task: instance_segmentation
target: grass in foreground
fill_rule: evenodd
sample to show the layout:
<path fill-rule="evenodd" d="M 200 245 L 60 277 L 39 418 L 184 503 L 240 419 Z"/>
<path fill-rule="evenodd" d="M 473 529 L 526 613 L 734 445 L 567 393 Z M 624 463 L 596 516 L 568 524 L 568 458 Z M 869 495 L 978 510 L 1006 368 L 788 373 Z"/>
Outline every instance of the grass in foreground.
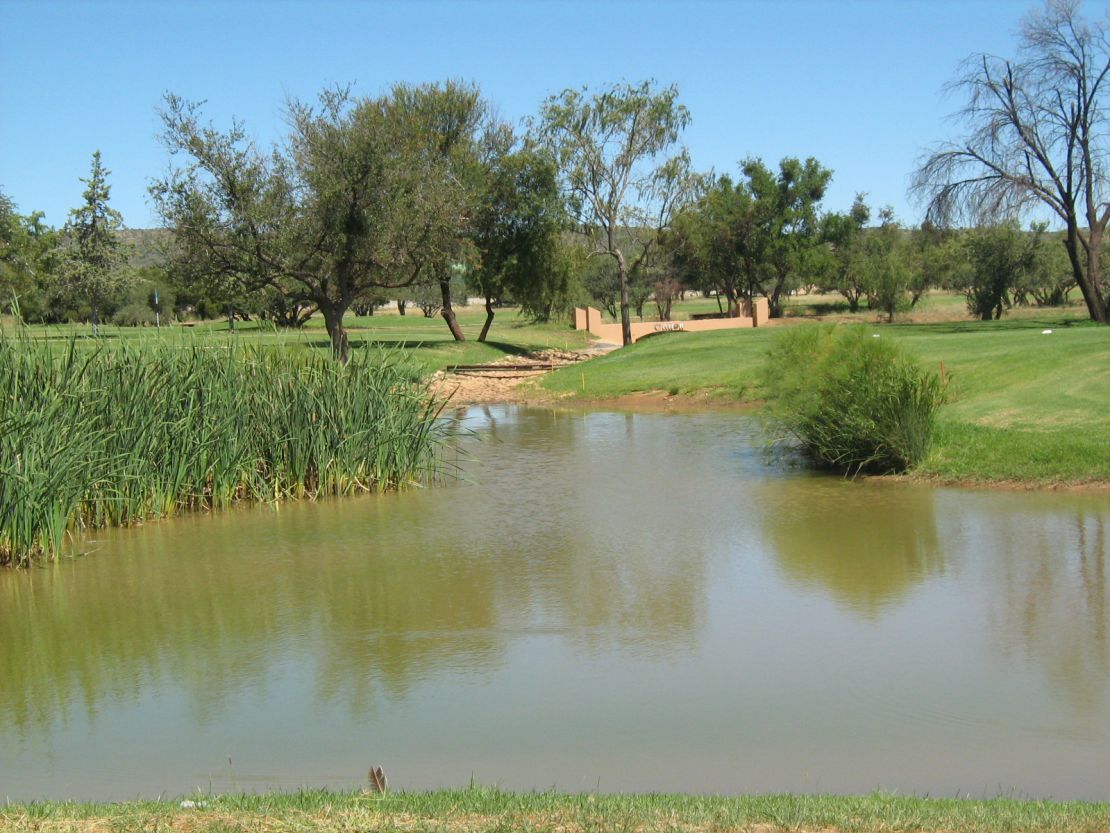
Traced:
<path fill-rule="evenodd" d="M 193 799 L 197 807 L 184 809 L 179 801 L 140 801 L 115 804 L 40 803 L 0 806 L 0 829 L 14 833 L 34 831 L 71 831 L 78 833 L 124 830 L 177 831 L 322 831 L 548 831 L 566 833 L 581 831 L 746 831 L 790 831 L 884 833 L 899 831 L 982 833 L 1001 831 L 1093 833 L 1110 829 L 1110 803 L 910 798 L 878 794 L 862 797 L 781 795 L 728 798 L 679 795 L 571 795 L 552 792 L 514 793 L 480 788 L 376 796 L 322 791 Z"/>

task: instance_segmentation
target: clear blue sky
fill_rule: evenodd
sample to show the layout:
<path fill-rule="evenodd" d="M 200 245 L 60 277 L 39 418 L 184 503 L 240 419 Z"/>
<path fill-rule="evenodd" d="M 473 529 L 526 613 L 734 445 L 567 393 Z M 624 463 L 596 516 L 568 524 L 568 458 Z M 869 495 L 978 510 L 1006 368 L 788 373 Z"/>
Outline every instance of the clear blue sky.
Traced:
<path fill-rule="evenodd" d="M 112 202 L 132 228 L 157 225 L 145 194 L 149 179 L 165 170 L 169 158 L 159 142 L 156 109 L 165 90 L 208 102 L 205 112 L 222 128 L 237 116 L 263 144 L 282 136 L 284 97 L 312 98 L 324 85 L 353 82 L 357 93 L 378 94 L 395 81 L 424 82 L 454 77 L 476 82 L 506 120 L 535 115 L 543 98 L 564 88 L 651 77 L 676 84 L 694 119 L 684 138 L 698 169 L 736 172 L 738 160 L 755 155 L 774 165 L 782 156 L 814 156 L 835 173 L 824 207 L 847 210 L 856 191 L 866 191 L 873 206 L 892 205 L 903 222 L 918 222 L 921 213 L 906 197 L 907 178 L 922 150 L 956 130 L 945 118 L 960 103 L 942 90 L 962 58 L 978 50 L 1013 56 L 1020 21 L 1035 4 L 1016 0 L 922 0 L 734 2 L 431 2 L 250 2 L 239 0 L 180 2 L 67 2 L 0 0 L 0 187 L 24 213 L 43 209 L 50 224 L 60 225 L 79 200 L 93 149 L 99 148 L 111 173 Z"/>

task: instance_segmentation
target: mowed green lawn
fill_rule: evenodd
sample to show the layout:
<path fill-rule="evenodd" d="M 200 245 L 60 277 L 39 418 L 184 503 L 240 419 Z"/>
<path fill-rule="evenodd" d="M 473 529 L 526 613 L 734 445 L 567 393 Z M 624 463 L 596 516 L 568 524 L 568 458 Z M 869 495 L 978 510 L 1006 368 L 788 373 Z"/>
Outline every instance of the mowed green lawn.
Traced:
<path fill-rule="evenodd" d="M 990 322 L 959 321 L 930 324 L 867 325 L 875 336 L 896 339 L 925 365 L 939 371 L 942 364 L 949 383 L 949 403 L 941 409 L 933 452 L 916 473 L 951 480 L 988 481 L 1020 480 L 1043 484 L 1110 481 L 1110 329 L 1082 321 L 1070 312 Z M 661 334 L 583 365 L 550 373 L 540 384 L 553 396 L 587 400 L 610 399 L 648 391 L 704 397 L 711 401 L 760 401 L 760 380 L 768 351 L 782 326 L 772 326 L 753 330 Z"/>
<path fill-rule="evenodd" d="M 590 338 L 562 323 L 534 323 L 521 316 L 515 307 L 498 310 L 486 343 L 476 341 L 485 320 L 484 309 L 475 305 L 457 309 L 459 321 L 467 341 L 454 342 L 442 317 L 426 318 L 412 309 L 405 317 L 385 310 L 368 317 L 348 316 L 345 321 L 352 350 L 376 346 L 403 349 L 423 372 L 430 373 L 450 365 L 487 363 L 508 356 L 555 348 L 571 350 L 588 346 Z M 315 316 L 300 330 L 277 329 L 266 322 L 237 320 L 234 333 L 230 332 L 226 319 L 188 324 L 170 324 L 159 329 L 101 326 L 101 337 L 105 342 L 139 344 L 161 341 L 187 346 L 198 344 L 222 346 L 231 343 L 246 343 L 284 349 L 330 351 L 330 343 L 321 317 Z M 31 326 L 23 330 L 30 338 L 48 340 L 59 345 L 67 345 L 75 336 L 84 344 L 94 344 L 89 325 Z M 12 320 L 0 320 L 0 326 L 6 334 L 15 334 L 16 328 Z"/>

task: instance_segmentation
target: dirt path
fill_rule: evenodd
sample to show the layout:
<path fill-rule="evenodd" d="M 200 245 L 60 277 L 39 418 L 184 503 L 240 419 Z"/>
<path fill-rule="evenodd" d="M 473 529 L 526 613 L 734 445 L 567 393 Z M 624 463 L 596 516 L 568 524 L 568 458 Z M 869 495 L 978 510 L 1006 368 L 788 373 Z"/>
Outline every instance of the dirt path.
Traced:
<path fill-rule="evenodd" d="M 440 371 L 432 376 L 433 389 L 437 395 L 446 398 L 451 404 L 500 403 L 523 401 L 518 388 L 526 382 L 536 379 L 550 371 L 552 365 L 559 367 L 573 364 L 616 349 L 616 345 L 599 344 L 582 351 L 571 351 L 555 349 L 544 350 L 520 356 L 509 355 L 486 366 L 508 365 L 505 371 L 481 370 Z M 526 365 L 536 365 L 536 369 L 525 369 Z"/>

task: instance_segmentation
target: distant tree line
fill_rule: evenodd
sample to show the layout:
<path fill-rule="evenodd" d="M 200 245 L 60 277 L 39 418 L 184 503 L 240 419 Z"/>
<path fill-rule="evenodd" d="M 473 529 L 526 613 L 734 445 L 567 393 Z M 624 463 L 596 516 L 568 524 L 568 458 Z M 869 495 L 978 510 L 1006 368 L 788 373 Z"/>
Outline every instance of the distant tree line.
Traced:
<path fill-rule="evenodd" d="M 1108 148 L 1101 96 L 1110 56 L 1103 27 L 1083 20 L 1073 0 L 1054 0 L 1026 21 L 1019 59 L 971 58 L 958 82 L 970 101 L 960 114 L 970 133 L 959 141 L 937 147 L 923 158 L 912 188 L 928 208 L 926 223 L 906 228 L 887 207 L 875 211 L 862 193 L 845 212 L 822 205 L 833 173 L 815 158 L 745 159 L 736 174 L 695 173 L 680 138 L 691 117 L 674 88 L 650 82 L 568 90 L 548 98 L 522 127 L 505 123 L 475 85 L 458 81 L 394 87 L 379 96 L 357 97 L 345 88 L 325 89 L 314 102 L 287 102 L 288 135 L 271 148 L 259 148 L 240 122 L 223 129 L 205 121 L 201 106 L 167 93 L 159 109 L 165 145 L 175 165 L 149 187 L 163 230 L 129 231 L 109 204 L 108 172 L 96 151 L 81 202 L 60 230 L 44 225 L 41 212 L 24 215 L 0 192 L 0 305 L 30 321 L 80 321 L 143 325 L 183 317 L 262 318 L 288 328 L 322 316 L 337 359 L 348 355 L 344 316 L 395 302 L 400 312 L 441 316 L 456 340 L 465 339 L 454 309 L 476 295 L 486 309 L 484 341 L 500 306 L 515 305 L 537 321 L 564 316 L 575 304 L 593 303 L 621 320 L 628 340 L 631 315 L 669 317 L 673 301 L 692 291 L 716 298 L 721 315 L 738 316 L 744 304 L 764 296 L 775 318 L 792 292 L 839 292 L 852 312 L 865 305 L 890 320 L 938 287 L 963 292 L 970 314 L 989 320 L 1018 304 L 1060 305 L 1078 288 L 1093 320 L 1109 322 L 1107 281 L 1101 262 L 1110 211 L 1102 162 Z M 1038 205 L 1056 214 L 1064 230 L 1017 225 L 1024 209 Z"/>

